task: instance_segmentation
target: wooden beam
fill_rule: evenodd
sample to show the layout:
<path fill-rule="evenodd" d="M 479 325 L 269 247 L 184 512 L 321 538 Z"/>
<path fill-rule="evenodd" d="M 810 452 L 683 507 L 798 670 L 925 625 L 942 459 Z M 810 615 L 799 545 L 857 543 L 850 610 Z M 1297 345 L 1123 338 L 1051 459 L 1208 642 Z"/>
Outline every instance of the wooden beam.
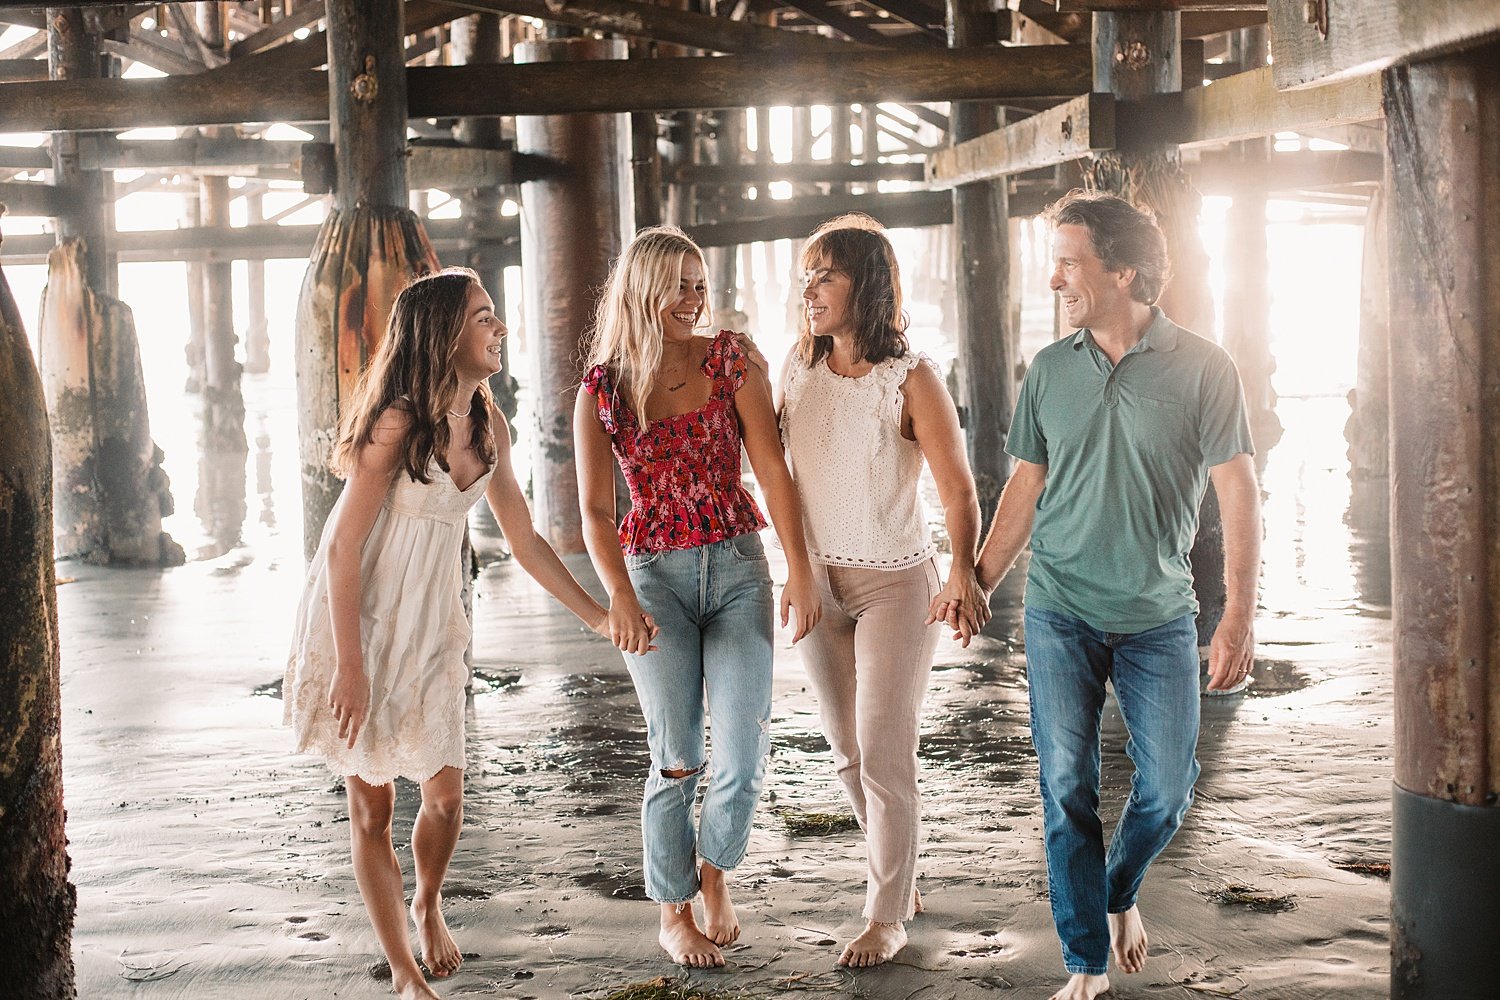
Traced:
<path fill-rule="evenodd" d="M 670 182 L 706 185 L 762 185 L 774 182 L 807 183 L 871 183 L 883 180 L 902 180 L 921 183 L 925 178 L 925 166 L 918 162 L 903 163 L 878 161 L 853 164 L 836 162 L 723 164 L 692 164 L 680 166 L 669 178 Z"/>
<path fill-rule="evenodd" d="M 686 46 L 707 51 L 731 53 L 766 51 L 805 52 L 844 51 L 849 43 L 806 32 L 794 32 L 631 0 L 449 0 L 452 6 L 467 10 L 528 16 L 585 29 Z"/>
<path fill-rule="evenodd" d="M 999 178 L 1084 157 L 1116 147 L 1116 101 L 1108 94 L 1090 93 L 1016 123 L 937 152 L 928 159 L 927 178 L 931 186 L 945 188 Z"/>
<path fill-rule="evenodd" d="M 111 233 L 110 249 L 123 262 L 191 261 L 235 259 L 307 258 L 310 254 L 321 225 L 258 225 L 226 229 L 192 228 Z M 50 233 L 5 236 L 2 256 L 6 265 L 45 263 L 48 251 L 56 244 L 56 237 Z M 442 254 L 455 253 L 476 244 L 464 219 L 424 220 L 424 226 L 433 245 Z M 504 255 L 506 264 L 519 264 L 519 224 L 516 217 L 505 217 L 500 233 L 480 242 L 492 252 Z"/>
<path fill-rule="evenodd" d="M 952 221 L 952 198 L 945 192 L 919 191 L 911 192 L 856 195 L 832 195 L 819 198 L 807 197 L 767 204 L 778 206 L 774 212 L 758 218 L 745 218 L 706 223 L 685 227 L 687 232 L 701 247 L 735 246 L 755 242 L 806 237 L 821 223 L 839 215 L 855 211 L 870 215 L 890 229 L 920 227 L 946 224 Z"/>
<path fill-rule="evenodd" d="M 1267 11 L 1267 0 L 1165 0 L 1054 0 L 1057 13 L 1112 12 L 1196 11 Z"/>
<path fill-rule="evenodd" d="M 65 211 L 66 193 L 53 185 L 30 182 L 0 182 L 0 201 L 14 216 L 43 216 L 56 217 Z"/>
<path fill-rule="evenodd" d="M 1002 100 L 1017 97 L 1068 97 L 1086 90 L 1093 72 L 1087 47 L 1036 46 L 947 51 L 859 50 L 831 55 L 805 54 L 784 63 L 756 56 L 408 68 L 409 116 L 418 118 L 726 108 L 791 104 L 896 101 Z M 232 73 L 233 63 L 219 70 L 187 77 L 22 83 L 7 85 L 0 109 L 0 132 L 95 130 L 273 121 L 320 122 L 328 120 L 327 75 L 312 70 L 277 74 L 274 82 Z"/>
<path fill-rule="evenodd" d="M 299 160 L 302 143 L 298 141 L 210 137 L 194 134 L 171 140 L 121 140 L 105 143 L 94 141 L 92 137 L 81 139 L 79 148 L 80 162 L 86 169 L 134 169 L 147 170 L 209 168 L 227 169 L 293 165 Z"/>
<path fill-rule="evenodd" d="M 47 80 L 50 76 L 46 59 L 0 59 L 0 83 L 22 82 Z"/>
<path fill-rule="evenodd" d="M 1379 119 L 1383 114 L 1379 76 L 1359 77 L 1305 90 L 1278 91 L 1273 84 L 1273 67 L 1267 66 L 1179 93 L 1156 95 L 1145 101 L 1122 103 L 1117 110 L 1118 133 L 1123 143 L 1169 142 L 1184 145 L 1240 140 L 1308 127 L 1328 126 Z"/>
<path fill-rule="evenodd" d="M 269 47 L 301 29 L 312 26 L 324 17 L 324 5 L 322 0 L 308 0 L 305 4 L 296 8 L 293 14 L 284 17 L 233 44 L 230 50 L 231 59 L 240 58 Z"/>
<path fill-rule="evenodd" d="M 853 41 L 874 46 L 901 46 L 913 43 L 925 46 L 941 44 L 939 40 L 926 32 L 902 37 L 887 35 L 877 30 L 870 19 L 859 19 L 823 0 L 783 0 L 784 4 L 814 20 L 839 32 Z"/>
<path fill-rule="evenodd" d="M 1500 34 L 1500 5 L 1490 0 L 1270 0 L 1270 45 L 1275 57 L 1274 76 L 1277 89 L 1293 89 L 1370 74 L 1386 67 L 1443 51 L 1461 48 Z M 1315 12 L 1310 23 L 1307 11 Z"/>
<path fill-rule="evenodd" d="M 946 37 L 943 11 L 941 7 L 929 5 L 918 0 L 869 0 L 874 4 L 896 18 L 932 36 L 939 41 L 945 41 Z"/>
<path fill-rule="evenodd" d="M 453 191 L 513 185 L 530 178 L 518 175 L 517 166 L 525 159 L 512 151 L 443 146 L 412 146 L 408 151 L 407 164 L 408 186 L 411 190 L 434 189 Z"/>
<path fill-rule="evenodd" d="M 25 170 L 45 170 L 51 168 L 51 159 L 48 145 L 44 144 L 32 147 L 4 145 L 0 147 L 0 169 Z"/>
<path fill-rule="evenodd" d="M 105 38 L 101 44 L 106 52 L 132 62 L 138 62 L 165 73 L 183 75 L 204 73 L 207 68 L 201 61 L 188 55 L 185 49 L 167 43 L 165 39 L 153 32 L 133 30 L 128 43 Z"/>
<path fill-rule="evenodd" d="M 1188 168 L 1196 187 L 1204 194 L 1232 195 L 1252 183 L 1272 192 L 1381 183 L 1385 157 L 1346 150 L 1304 150 L 1292 152 L 1272 153 L 1267 162 L 1248 164 L 1228 153 L 1204 153 L 1196 166 Z"/>

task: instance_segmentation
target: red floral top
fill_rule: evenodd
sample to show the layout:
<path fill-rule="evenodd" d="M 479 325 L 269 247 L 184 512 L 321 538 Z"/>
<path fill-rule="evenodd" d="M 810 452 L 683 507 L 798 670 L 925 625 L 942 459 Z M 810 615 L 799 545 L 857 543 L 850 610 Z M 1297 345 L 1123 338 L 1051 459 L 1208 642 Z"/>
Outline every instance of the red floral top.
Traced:
<path fill-rule="evenodd" d="M 741 484 L 741 438 L 733 397 L 746 378 L 747 362 L 736 345 L 733 332 L 722 331 L 712 340 L 700 370 L 713 384 L 708 402 L 699 409 L 652 422 L 641 431 L 634 411 L 624 402 L 610 372 L 600 364 L 589 370 L 582 383 L 583 390 L 596 397 L 598 419 L 612 438 L 612 448 L 631 492 L 632 508 L 620 525 L 619 538 L 627 555 L 691 548 L 763 529 L 767 523 L 750 495 Z"/>

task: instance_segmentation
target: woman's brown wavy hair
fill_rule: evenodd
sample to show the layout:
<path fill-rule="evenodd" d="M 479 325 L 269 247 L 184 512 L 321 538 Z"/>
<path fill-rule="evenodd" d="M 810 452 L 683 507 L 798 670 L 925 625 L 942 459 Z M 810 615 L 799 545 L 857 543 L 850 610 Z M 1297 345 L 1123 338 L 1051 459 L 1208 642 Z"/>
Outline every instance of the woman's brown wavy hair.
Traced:
<path fill-rule="evenodd" d="M 849 305 L 856 356 L 872 363 L 905 356 L 909 348 L 905 333 L 910 321 L 904 311 L 898 263 L 893 249 L 879 221 L 860 213 L 850 213 L 828 221 L 817 228 L 804 246 L 800 258 L 801 269 L 828 268 L 846 273 L 851 281 Z M 832 337 L 812 335 L 806 309 L 802 310 L 796 352 L 800 361 L 810 368 L 832 352 Z"/>
<path fill-rule="evenodd" d="M 467 268 L 452 267 L 416 278 L 400 293 L 393 306 L 385 334 L 361 377 L 350 405 L 344 411 L 330 466 L 336 474 L 346 478 L 355 466 L 359 451 L 372 442 L 374 429 L 382 413 L 393 404 L 400 407 L 411 420 L 403 446 L 405 471 L 414 480 L 428 484 L 427 465 L 435 457 L 445 472 L 450 433 L 447 415 L 458 381 L 452 362 L 459 335 L 465 326 L 470 289 L 481 286 L 477 273 Z M 496 452 L 489 428 L 492 397 L 487 381 L 481 380 L 469 402 L 470 443 L 487 464 L 494 464 Z"/>

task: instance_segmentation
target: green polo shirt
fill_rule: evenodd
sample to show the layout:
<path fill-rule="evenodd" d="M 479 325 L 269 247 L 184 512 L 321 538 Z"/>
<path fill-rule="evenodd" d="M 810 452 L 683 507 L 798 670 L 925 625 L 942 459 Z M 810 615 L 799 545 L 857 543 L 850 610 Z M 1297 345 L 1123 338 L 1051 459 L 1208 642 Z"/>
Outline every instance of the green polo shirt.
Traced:
<path fill-rule="evenodd" d="M 1071 615 L 1104 632 L 1139 633 L 1198 610 L 1188 560 L 1209 468 L 1253 450 L 1237 372 L 1228 354 L 1215 344 L 1178 327 L 1153 306 L 1154 317 L 1140 342 L 1113 366 L 1086 328 L 1039 351 L 1024 379 L 1007 444 L 1009 455 L 1047 467 L 1046 483 L 1036 507 L 1025 601 L 1029 605 Z"/>

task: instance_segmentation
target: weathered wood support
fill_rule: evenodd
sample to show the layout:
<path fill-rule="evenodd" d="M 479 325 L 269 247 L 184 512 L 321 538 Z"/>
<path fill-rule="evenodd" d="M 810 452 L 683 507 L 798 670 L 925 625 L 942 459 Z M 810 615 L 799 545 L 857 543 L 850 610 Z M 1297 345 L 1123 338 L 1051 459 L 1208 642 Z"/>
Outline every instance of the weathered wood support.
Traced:
<path fill-rule="evenodd" d="M 1390 353 L 1390 298 L 1391 278 L 1388 267 L 1388 216 L 1386 188 L 1382 186 L 1371 199 L 1365 222 L 1361 273 L 1359 338 L 1357 351 L 1356 384 L 1351 397 L 1351 414 L 1345 428 L 1350 464 L 1351 490 L 1350 525 L 1387 537 L 1390 523 Z"/>
<path fill-rule="evenodd" d="M 489 115 L 596 113 L 671 110 L 820 103 L 911 102 L 1072 97 L 1089 91 L 1089 53 L 1081 46 L 987 47 L 968 50 L 863 50 L 799 56 L 797 73 L 768 72 L 765 57 L 752 55 L 628 60 L 584 71 L 569 64 L 413 67 L 405 71 L 409 99 L 407 113 L 414 118 Z M 180 126 L 268 121 L 327 122 L 332 82 L 327 74 L 301 69 L 261 74 L 247 70 L 220 77 L 232 64 L 212 73 L 158 78 L 6 84 L 8 101 L 0 107 L 0 131 L 118 129 L 162 125 Z"/>
<path fill-rule="evenodd" d="M 214 253 L 203 267 L 205 318 L 204 345 L 204 370 L 206 378 L 203 386 L 201 411 L 204 449 L 237 452 L 242 459 L 248 449 L 244 431 L 244 405 L 240 379 L 242 367 L 236 357 L 237 336 L 234 324 L 231 259 Z M 230 227 L 228 178 L 210 175 L 202 178 L 203 224 L 210 230 L 228 231 Z"/>
<path fill-rule="evenodd" d="M 517 117 L 517 149 L 546 158 L 561 167 L 546 178 L 522 184 L 522 260 L 532 370 L 529 382 L 535 403 L 532 433 L 534 515 L 541 532 L 559 552 L 584 552 L 572 435 L 573 401 L 581 375 L 578 361 L 581 337 L 589 324 L 596 290 L 605 284 L 612 260 L 619 254 L 634 217 L 631 193 L 628 122 L 623 116 L 596 115 L 538 116 Z M 518 63 L 603 62 L 626 59 L 623 40 L 537 39 L 518 45 L 514 55 Z"/>
<path fill-rule="evenodd" d="M 205 364 L 205 350 L 207 321 L 205 303 L 205 253 L 203 258 L 190 261 L 187 266 L 188 339 L 184 349 L 184 358 L 188 372 L 184 384 L 185 392 L 200 394 L 207 379 Z M 183 215 L 184 229 L 179 229 L 176 234 L 201 231 L 203 217 L 201 184 L 199 190 L 184 197 Z"/>
<path fill-rule="evenodd" d="M 53 182 L 66 193 L 64 208 L 57 221 L 56 233 L 59 241 L 75 237 L 86 243 L 86 272 L 90 285 L 101 294 L 114 295 L 117 280 L 109 254 L 111 175 L 81 166 L 79 156 L 80 135 L 70 131 L 60 131 L 51 136 Z M 77 7 L 48 7 L 48 61 L 51 80 L 75 83 L 100 81 L 103 76 L 102 56 L 96 18 Z"/>
<path fill-rule="evenodd" d="M 462 195 L 471 240 L 466 254 L 468 265 L 479 274 L 495 305 L 497 316 L 505 316 L 504 260 L 489 251 L 489 247 L 503 240 L 506 228 L 502 211 L 504 193 L 497 183 L 465 189 Z M 479 14 L 454 22 L 454 43 L 459 60 L 465 65 L 499 63 L 505 56 L 501 17 L 493 14 Z M 513 438 L 517 432 L 513 422 L 518 412 L 518 381 L 511 369 L 509 348 L 512 341 L 508 338 L 500 344 L 502 369 L 488 380 L 496 402 L 510 423 Z M 463 118 L 455 128 L 456 138 L 467 146 L 477 149 L 498 150 L 504 145 L 500 119 L 495 117 Z"/>
<path fill-rule="evenodd" d="M 318 236 L 299 299 L 296 323 L 305 552 L 312 554 L 342 485 L 328 467 L 343 403 L 352 395 L 358 376 L 382 337 L 395 296 L 415 276 L 439 266 L 420 219 L 407 207 L 405 85 L 402 6 L 398 0 L 328 0 L 327 9 L 330 107 L 337 161 L 335 203 Z"/>
<path fill-rule="evenodd" d="M 1228 215 L 1225 248 L 1226 273 L 1234 277 L 1226 283 L 1222 342 L 1239 369 L 1257 459 L 1263 463 L 1268 450 L 1280 440 L 1283 429 L 1275 410 L 1277 396 L 1271 380 L 1276 367 L 1270 348 L 1270 290 L 1266 222 L 1267 190 L 1266 182 L 1273 141 L 1263 137 L 1235 143 L 1229 153 L 1243 169 L 1242 183 L 1236 188 Z M 1241 65 L 1264 66 L 1267 54 L 1264 29 L 1245 29 L 1233 40 L 1232 51 Z"/>
<path fill-rule="evenodd" d="M 1140 140 L 1117 123 L 1119 137 L 1130 137 L 1129 145 L 1089 160 L 1084 177 L 1089 188 L 1110 192 L 1151 210 L 1165 235 L 1174 274 L 1157 303 L 1173 321 L 1203 336 L 1213 336 L 1214 314 L 1208 279 L 1208 259 L 1197 232 L 1200 199 L 1181 167 L 1179 150 L 1174 144 Z M 1095 90 L 1112 94 L 1121 102 L 1142 100 L 1150 95 L 1182 91 L 1180 14 L 1175 12 L 1146 13 L 1099 13 L 1094 16 L 1093 30 Z M 1215 493 L 1210 484 L 1200 509 L 1199 529 L 1190 557 L 1199 604 L 1198 627 L 1200 645 L 1207 645 L 1223 614 L 1225 600 L 1223 528 Z"/>
<path fill-rule="evenodd" d="M 176 565 L 183 561 L 182 549 L 161 529 L 161 518 L 174 510 L 167 477 L 161 468 L 162 452 L 151 440 L 137 338 L 130 308 L 117 300 L 95 292 L 85 274 L 84 247 L 78 238 L 67 238 L 52 251 L 43 299 L 39 350 L 51 428 L 57 555 L 101 564 Z"/>
<path fill-rule="evenodd" d="M 1393 814 L 1391 995 L 1394 1000 L 1478 1000 L 1495 996 L 1493 970 L 1479 957 L 1500 937 L 1500 744 L 1500 651 L 1495 622 L 1500 605 L 1500 563 L 1495 542 L 1500 524 L 1500 314 L 1500 174 L 1500 46 L 1491 46 L 1386 71 L 1384 83 L 1391 178 L 1391 329 L 1391 400 L 1395 729 Z"/>
<path fill-rule="evenodd" d="M 738 254 L 735 247 L 705 247 L 706 264 L 713 300 L 710 305 L 716 328 L 743 330 L 746 326 L 744 313 L 736 314 L 735 305 L 739 290 Z M 709 116 L 711 134 L 706 137 L 710 164 L 732 166 L 738 165 L 744 141 L 744 112 L 736 109 L 722 109 Z M 721 215 L 742 210 L 744 205 L 743 189 L 737 185 L 721 185 L 713 189 L 712 202 L 714 212 Z"/>
<path fill-rule="evenodd" d="M 262 374 L 270 370 L 269 343 L 269 332 L 266 311 L 266 268 L 263 260 L 249 260 L 247 264 L 247 302 L 248 324 L 245 336 L 246 352 L 245 373 Z M 259 192 L 247 196 L 247 222 L 252 225 L 264 222 L 264 196 Z"/>
<path fill-rule="evenodd" d="M 41 383 L 15 301 L 0 270 L 0 424 L 7 428 L 0 436 L 0 564 L 0 680 L 0 786 L 0 925 L 5 926 L 5 965 L 12 974 L 24 977 L 23 993 L 38 1000 L 72 1000 L 76 996 L 71 945 L 77 892 L 69 880 L 61 760 L 58 624 L 52 530 L 52 469 L 47 412 Z"/>
<path fill-rule="evenodd" d="M 1010 253 L 1006 186 L 1004 180 L 957 185 L 952 191 L 957 287 L 957 381 L 971 466 L 979 496 L 982 526 L 991 520 L 1012 465 L 1004 450 L 1015 402 L 1014 372 L 1019 345 L 1009 314 Z M 955 50 L 992 44 L 993 22 L 986 5 L 978 0 L 946 0 L 948 43 Z M 950 142 L 959 144 L 996 130 L 1000 123 L 993 103 L 956 102 L 951 111 Z"/>

